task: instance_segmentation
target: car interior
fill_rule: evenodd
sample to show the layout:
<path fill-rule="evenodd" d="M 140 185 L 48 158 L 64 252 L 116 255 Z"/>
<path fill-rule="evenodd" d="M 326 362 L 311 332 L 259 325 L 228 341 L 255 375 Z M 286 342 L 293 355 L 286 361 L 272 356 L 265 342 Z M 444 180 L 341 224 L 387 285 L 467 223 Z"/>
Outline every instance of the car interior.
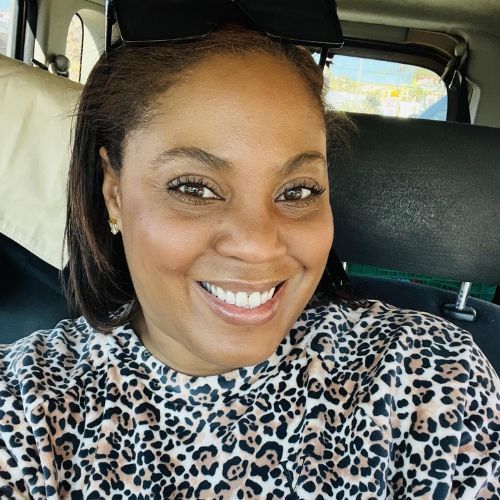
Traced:
<path fill-rule="evenodd" d="M 335 223 L 335 251 L 342 261 L 357 295 L 441 316 L 470 332 L 495 369 L 500 374 L 500 77 L 496 62 L 500 55 L 500 4 L 485 0 L 417 0 L 410 3 L 393 0 L 337 0 L 338 13 L 344 37 L 343 46 L 328 51 L 324 73 L 328 88 L 327 98 L 335 110 L 345 112 L 355 124 L 348 149 L 342 149 L 333 133 L 329 137 L 330 190 Z M 62 318 L 72 317 L 59 282 L 66 263 L 63 240 L 66 211 L 66 181 L 71 145 L 72 119 L 81 89 L 105 44 L 105 0 L 0 0 L 0 343 L 10 343 L 39 329 L 50 329 Z"/>

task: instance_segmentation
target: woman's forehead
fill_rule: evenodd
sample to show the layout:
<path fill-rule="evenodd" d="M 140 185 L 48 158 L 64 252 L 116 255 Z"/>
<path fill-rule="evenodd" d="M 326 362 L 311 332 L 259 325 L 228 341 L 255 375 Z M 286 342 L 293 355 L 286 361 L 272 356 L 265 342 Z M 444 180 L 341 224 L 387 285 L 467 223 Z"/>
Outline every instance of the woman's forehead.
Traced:
<path fill-rule="evenodd" d="M 190 113 L 187 107 L 180 112 L 159 115 L 141 132 L 128 142 L 125 152 L 125 160 L 130 159 L 136 164 L 139 159 L 142 163 L 154 166 L 176 163 L 184 165 L 194 161 L 221 167 L 221 171 L 233 170 L 257 164 L 275 166 L 277 170 L 299 155 L 305 155 L 308 161 L 315 160 L 324 164 L 326 156 L 326 135 L 320 119 L 314 116 L 305 117 L 296 111 L 274 120 L 267 110 L 250 116 L 240 109 L 235 109 L 229 106 L 211 113 L 209 105 L 201 111 L 195 109 Z"/>
<path fill-rule="evenodd" d="M 245 115 L 250 119 L 255 116 L 259 119 L 266 117 L 277 119 L 282 115 L 290 117 L 290 113 L 298 112 L 312 117 L 316 114 L 321 122 L 323 115 L 318 102 L 307 85 L 305 78 L 287 62 L 269 54 L 252 53 L 240 56 L 219 54 L 208 57 L 182 74 L 178 81 L 159 97 L 158 104 L 162 112 L 174 112 L 180 115 L 187 109 L 197 108 L 199 113 L 206 112 L 215 116 L 221 113 L 234 112 Z"/>
<path fill-rule="evenodd" d="M 324 152 L 325 142 L 324 120 L 320 109 L 300 75 L 277 59 L 256 53 L 253 57 L 217 56 L 205 61 L 194 69 L 178 83 L 159 96 L 152 108 L 153 118 L 137 136 L 144 147 L 168 149 L 172 147 L 196 146 L 209 151 L 217 151 L 226 156 L 237 156 L 248 150 L 255 152 L 255 148 L 266 148 L 275 151 L 282 149 L 290 156 L 290 150 L 297 149 L 297 153 L 309 150 Z"/>

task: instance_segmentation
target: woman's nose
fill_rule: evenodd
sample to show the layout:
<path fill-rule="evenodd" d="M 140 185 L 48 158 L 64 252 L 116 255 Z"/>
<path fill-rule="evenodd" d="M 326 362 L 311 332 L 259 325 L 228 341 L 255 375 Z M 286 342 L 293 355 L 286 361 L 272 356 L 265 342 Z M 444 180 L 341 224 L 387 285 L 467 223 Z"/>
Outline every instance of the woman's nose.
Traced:
<path fill-rule="evenodd" d="M 271 262 L 282 257 L 286 254 L 286 246 L 283 236 L 283 225 L 279 223 L 277 216 L 267 210 L 241 209 L 224 218 L 216 229 L 215 250 L 221 255 L 236 258 L 251 263 Z"/>

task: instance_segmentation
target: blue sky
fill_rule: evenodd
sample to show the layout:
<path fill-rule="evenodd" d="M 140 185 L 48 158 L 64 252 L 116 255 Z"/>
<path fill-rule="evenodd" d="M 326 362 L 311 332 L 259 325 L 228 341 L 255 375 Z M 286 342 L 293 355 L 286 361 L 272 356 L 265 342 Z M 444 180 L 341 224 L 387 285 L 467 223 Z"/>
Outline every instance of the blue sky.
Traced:
<path fill-rule="evenodd" d="M 5 12 L 9 10 L 10 2 L 12 0 L 0 0 L 0 13 Z M 7 21 L 1 20 L 0 21 L 0 33 L 7 33 L 8 31 L 8 25 Z"/>
<path fill-rule="evenodd" d="M 0 0 L 0 13 L 5 12 L 9 10 L 10 2 L 12 0 Z M 3 37 L 5 33 L 8 33 L 9 29 L 8 22 L 2 19 L 1 21 L 0 19 L 0 33 L 1 33 Z"/>
<path fill-rule="evenodd" d="M 333 59 L 333 74 L 336 76 L 346 76 L 356 81 L 361 81 L 367 83 L 385 83 L 391 85 L 411 85 L 413 78 L 414 68 L 404 64 L 351 57 L 336 55 Z"/>

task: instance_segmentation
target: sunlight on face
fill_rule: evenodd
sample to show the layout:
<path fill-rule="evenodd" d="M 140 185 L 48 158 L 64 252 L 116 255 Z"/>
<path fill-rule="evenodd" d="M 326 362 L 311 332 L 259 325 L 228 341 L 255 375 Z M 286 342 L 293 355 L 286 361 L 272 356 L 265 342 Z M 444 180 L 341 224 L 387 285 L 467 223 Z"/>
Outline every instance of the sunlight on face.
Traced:
<path fill-rule="evenodd" d="M 333 227 L 328 195 L 325 130 L 321 112 L 302 79 L 289 65 L 267 55 L 254 54 L 245 56 L 213 56 L 190 71 L 180 83 L 162 95 L 154 110 L 155 118 L 143 129 L 133 134 L 125 147 L 122 173 L 117 182 L 118 199 L 116 209 L 108 203 L 108 208 L 118 221 L 132 278 L 143 312 L 133 325 L 142 341 L 156 357 L 171 367 L 188 374 L 203 375 L 222 373 L 239 367 L 257 364 L 271 355 L 288 332 L 310 299 L 322 274 L 333 238 Z"/>

